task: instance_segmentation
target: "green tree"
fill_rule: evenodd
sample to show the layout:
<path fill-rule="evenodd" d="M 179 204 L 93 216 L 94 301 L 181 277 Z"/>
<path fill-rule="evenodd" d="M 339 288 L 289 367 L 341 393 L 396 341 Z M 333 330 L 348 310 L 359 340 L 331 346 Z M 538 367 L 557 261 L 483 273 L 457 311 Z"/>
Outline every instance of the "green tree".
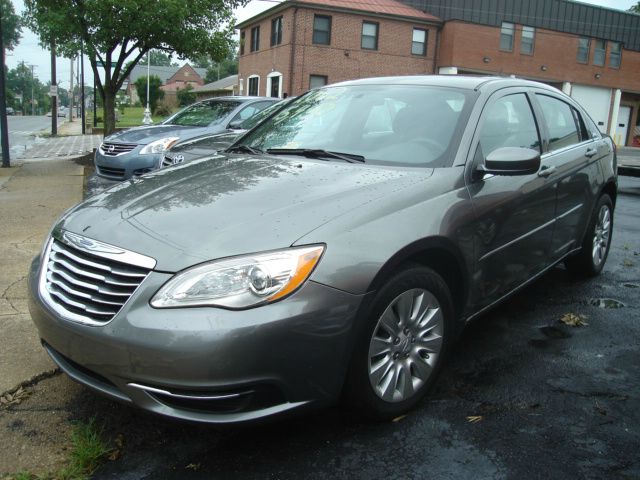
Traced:
<path fill-rule="evenodd" d="M 193 89 L 192 85 L 188 85 L 182 89 L 178 89 L 176 93 L 179 106 L 183 107 L 190 105 L 196 101 L 196 94 L 192 91 Z"/>
<path fill-rule="evenodd" d="M 159 50 L 151 50 L 150 55 L 151 65 L 156 66 L 170 66 L 174 65 L 171 60 L 171 56 Z M 144 63 L 148 60 L 145 58 Z"/>
<path fill-rule="evenodd" d="M 164 91 L 160 89 L 162 82 L 160 78 L 154 74 L 149 77 L 149 99 L 150 109 L 152 113 L 156 110 L 159 101 L 164 98 Z M 143 106 L 146 106 L 147 100 L 147 80 L 146 76 L 140 76 L 135 83 L 135 87 L 139 98 Z"/>
<path fill-rule="evenodd" d="M 246 0 L 157 0 L 153 2 L 145 0 L 25 0 L 26 11 L 24 17 L 26 24 L 39 35 L 41 43 L 48 44 L 55 40 L 59 53 L 68 56 L 75 55 L 83 45 L 89 59 L 103 104 L 103 116 L 106 135 L 115 130 L 115 101 L 116 95 L 133 68 L 152 49 L 175 53 L 181 58 L 194 57 L 205 55 L 221 60 L 227 55 L 233 43 L 233 8 L 245 4 Z"/>
<path fill-rule="evenodd" d="M 21 36 L 21 24 L 20 17 L 16 15 L 11 0 L 0 0 L 0 16 L 2 23 L 3 42 L 5 49 L 12 50 L 18 43 Z"/>
<path fill-rule="evenodd" d="M 629 12 L 636 13 L 640 14 L 640 1 L 635 5 L 633 6 L 628 9 Z"/>
<path fill-rule="evenodd" d="M 207 70 L 206 72 L 205 81 L 207 83 L 213 82 L 231 75 L 234 75 L 238 73 L 238 61 L 237 56 L 233 54 L 219 62 L 213 62 Z"/>
<path fill-rule="evenodd" d="M 14 109 L 22 111 L 23 114 L 31 114 L 33 105 L 33 112 L 42 112 L 46 110 L 50 104 L 49 87 L 41 83 L 36 77 L 32 76 L 31 68 L 23 62 L 19 64 L 16 68 L 8 70 L 6 77 L 6 87 L 8 99 L 8 105 L 13 107 Z M 18 100 L 21 96 L 22 101 Z"/>

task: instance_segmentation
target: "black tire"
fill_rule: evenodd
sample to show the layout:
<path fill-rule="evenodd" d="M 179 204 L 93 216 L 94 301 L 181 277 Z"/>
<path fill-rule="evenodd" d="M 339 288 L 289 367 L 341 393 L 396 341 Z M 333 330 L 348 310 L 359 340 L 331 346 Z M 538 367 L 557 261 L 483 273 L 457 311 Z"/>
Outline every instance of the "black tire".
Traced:
<path fill-rule="evenodd" d="M 357 414 L 373 420 L 387 420 L 404 414 L 418 403 L 430 389 L 439 373 L 455 336 L 453 303 L 448 287 L 440 275 L 426 267 L 412 265 L 395 275 L 378 291 L 368 311 L 362 331 L 356 341 L 344 390 L 344 398 Z M 416 305 L 434 305 L 433 298 L 439 305 L 439 313 L 427 315 L 433 319 L 420 327 L 421 322 L 412 322 L 410 318 L 405 323 L 398 321 L 401 330 L 397 336 L 389 335 L 387 347 L 396 353 L 380 353 L 379 357 L 370 357 L 370 348 L 374 348 L 374 342 L 378 342 L 386 327 L 378 325 L 383 313 L 392 314 L 396 320 L 403 316 L 397 312 L 401 299 L 412 302 L 410 310 L 414 312 L 420 311 Z M 392 394 L 401 397 L 390 400 L 382 399 L 382 388 L 373 386 L 374 378 L 370 379 L 370 369 L 384 362 L 396 371 L 388 384 L 395 382 L 393 391 L 385 390 L 388 395 Z M 434 346 L 438 336 L 441 332 L 441 344 L 438 353 L 428 353 L 422 348 L 426 345 Z M 403 398 L 402 391 L 408 379 L 406 372 L 410 372 L 412 394 Z M 429 375 L 424 380 L 416 377 L 430 370 L 424 366 L 432 364 Z M 418 333 L 429 328 L 434 328 L 425 334 Z M 426 321 L 426 315 L 415 315 Z M 421 358 L 425 365 L 416 365 Z M 412 325 L 412 330 L 408 333 L 408 325 Z M 432 321 L 438 328 L 430 327 Z M 432 296 L 425 295 L 423 290 Z"/>
<path fill-rule="evenodd" d="M 574 274 L 585 277 L 592 277 L 598 275 L 602 270 L 606 261 L 611 244 L 613 228 L 613 204 L 611 199 L 608 194 L 603 194 L 599 199 L 592 213 L 585 236 L 583 240 L 582 247 L 579 253 L 566 259 L 564 263 L 568 270 Z M 607 209 L 608 213 L 609 223 L 607 232 L 606 245 L 604 248 L 600 248 L 601 256 L 594 256 L 594 247 L 597 233 L 602 231 L 601 224 L 601 217 L 603 213 L 603 209 Z M 602 238 L 601 234 L 598 238 Z"/>

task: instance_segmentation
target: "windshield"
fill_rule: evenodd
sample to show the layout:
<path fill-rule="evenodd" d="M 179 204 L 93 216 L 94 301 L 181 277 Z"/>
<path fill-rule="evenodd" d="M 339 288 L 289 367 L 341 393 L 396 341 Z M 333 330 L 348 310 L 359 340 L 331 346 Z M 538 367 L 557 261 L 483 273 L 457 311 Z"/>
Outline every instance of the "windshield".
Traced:
<path fill-rule="evenodd" d="M 173 125 L 204 127 L 213 123 L 217 123 L 225 118 L 237 107 L 242 103 L 235 101 L 228 101 L 212 100 L 204 102 L 197 103 L 186 108 L 167 120 L 165 123 Z"/>
<path fill-rule="evenodd" d="M 244 130 L 249 130 L 255 126 L 263 120 L 279 110 L 285 105 L 287 101 L 286 100 L 277 102 L 264 109 L 242 122 L 240 128 Z"/>
<path fill-rule="evenodd" d="M 356 85 L 329 87 L 311 91 L 245 135 L 239 143 L 257 150 L 283 154 L 282 149 L 313 149 L 364 157 L 367 163 L 438 167 L 451 165 L 450 152 L 460 129 L 460 124 L 471 104 L 468 97 L 472 93 L 463 90 L 426 86 L 404 85 Z"/>

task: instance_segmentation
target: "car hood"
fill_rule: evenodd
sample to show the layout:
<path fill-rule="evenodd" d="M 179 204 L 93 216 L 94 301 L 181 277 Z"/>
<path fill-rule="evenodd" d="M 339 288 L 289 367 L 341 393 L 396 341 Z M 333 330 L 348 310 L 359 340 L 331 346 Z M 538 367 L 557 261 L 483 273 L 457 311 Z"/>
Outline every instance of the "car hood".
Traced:
<path fill-rule="evenodd" d="M 242 134 L 246 131 L 244 130 L 233 130 L 233 131 L 212 135 L 208 135 L 192 138 L 187 141 L 182 141 L 171 148 L 167 153 L 190 152 L 194 151 L 199 152 L 205 152 L 217 151 L 230 145 Z"/>
<path fill-rule="evenodd" d="M 376 208 L 375 201 L 383 201 L 395 192 L 424 181 L 433 173 L 433 169 L 400 169 L 304 159 L 273 157 L 218 156 L 202 159 L 121 183 L 75 207 L 59 222 L 57 227 L 155 258 L 157 271 L 174 272 L 204 261 L 231 256 L 288 247 L 305 234 L 320 226 L 357 208 Z"/>
<path fill-rule="evenodd" d="M 181 140 L 201 135 L 205 133 L 212 133 L 211 127 L 189 127 L 172 125 L 168 125 L 146 126 L 133 128 L 117 132 L 105 138 L 105 141 L 112 141 L 126 143 L 133 143 L 141 145 L 145 145 L 154 141 L 169 137 L 179 137 Z"/>

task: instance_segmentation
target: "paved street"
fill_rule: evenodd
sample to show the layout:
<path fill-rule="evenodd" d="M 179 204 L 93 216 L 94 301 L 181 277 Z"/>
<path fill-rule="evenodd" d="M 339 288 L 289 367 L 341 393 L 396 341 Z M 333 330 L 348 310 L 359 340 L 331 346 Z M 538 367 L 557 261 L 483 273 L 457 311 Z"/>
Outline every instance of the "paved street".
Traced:
<path fill-rule="evenodd" d="M 432 478 L 640 478 L 640 460 L 637 454 L 640 437 L 640 355 L 637 344 L 640 333 L 640 178 L 621 177 L 611 252 L 603 274 L 596 279 L 576 281 L 560 267 L 466 329 L 431 396 L 407 417 L 383 424 L 361 424 L 349 412 L 333 409 L 261 426 L 224 429 L 180 423 L 151 415 L 100 397 L 59 374 L 30 386 L 27 401 L 0 411 L 0 451 L 17 467 L 42 472 L 60 465 L 68 446 L 69 422 L 96 419 L 104 428 L 104 436 L 118 448 L 117 460 L 107 462 L 96 472 L 94 479 L 317 478 L 381 479 Z M 584 327 L 569 327 L 558 320 L 567 313 L 586 316 Z"/>
<path fill-rule="evenodd" d="M 35 135 L 43 131 L 50 132 L 51 124 L 51 118 L 44 116 L 8 116 L 8 125 L 10 152 L 12 158 L 16 158 L 21 155 L 31 146 L 38 142 L 42 142 L 42 139 L 37 139 Z M 61 123 L 65 120 L 61 117 L 58 121 Z"/>

